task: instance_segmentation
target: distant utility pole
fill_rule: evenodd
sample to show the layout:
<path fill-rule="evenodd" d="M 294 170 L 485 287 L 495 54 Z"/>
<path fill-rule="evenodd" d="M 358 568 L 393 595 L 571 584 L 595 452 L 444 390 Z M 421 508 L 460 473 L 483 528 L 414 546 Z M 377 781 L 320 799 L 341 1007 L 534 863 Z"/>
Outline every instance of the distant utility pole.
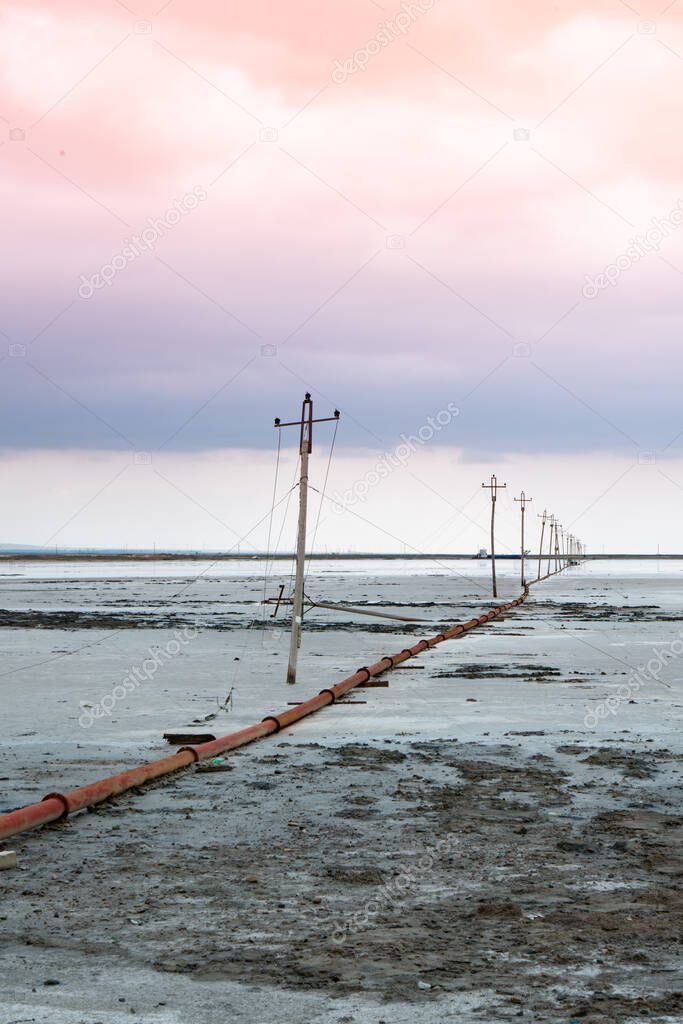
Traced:
<path fill-rule="evenodd" d="M 554 531 L 556 527 L 556 520 L 554 515 L 550 515 L 549 518 L 550 527 L 549 536 L 549 548 L 548 552 L 547 575 L 550 575 L 553 550 L 554 535 Z"/>
<path fill-rule="evenodd" d="M 520 503 L 521 519 L 521 584 L 524 589 L 525 583 L 525 513 L 527 504 L 534 500 L 531 498 L 527 498 L 524 491 L 522 491 L 520 497 L 513 500 Z"/>
<path fill-rule="evenodd" d="M 560 555 L 560 535 L 562 531 L 562 526 L 556 521 L 555 528 L 555 566 L 556 572 L 559 572 L 561 566 Z"/>
<path fill-rule="evenodd" d="M 540 580 L 542 568 L 543 544 L 545 529 L 548 516 L 547 510 L 544 510 L 542 514 L 538 514 L 538 517 L 542 519 L 542 526 L 539 550 L 537 581 Z"/>
<path fill-rule="evenodd" d="M 302 630 L 304 574 L 306 547 L 306 528 L 309 466 L 309 456 L 312 451 L 312 428 L 314 423 L 326 422 L 340 419 L 340 412 L 335 409 L 334 416 L 315 420 L 313 416 L 313 403 L 310 393 L 305 393 L 300 420 L 283 423 L 277 417 L 274 424 L 276 429 L 292 426 L 298 426 L 300 430 L 300 453 L 301 467 L 299 489 L 299 512 L 296 559 L 296 571 L 293 598 L 290 649 L 287 678 L 287 684 L 296 683 L 296 670 Z"/>
<path fill-rule="evenodd" d="M 495 532 L 494 528 L 495 520 L 495 512 L 498 488 L 505 489 L 507 485 L 498 483 L 496 476 L 492 475 L 490 484 L 483 483 L 482 487 L 491 491 L 491 500 L 492 504 L 491 511 L 491 552 L 492 574 L 492 589 L 493 597 L 497 599 L 497 588 L 495 558 Z"/>

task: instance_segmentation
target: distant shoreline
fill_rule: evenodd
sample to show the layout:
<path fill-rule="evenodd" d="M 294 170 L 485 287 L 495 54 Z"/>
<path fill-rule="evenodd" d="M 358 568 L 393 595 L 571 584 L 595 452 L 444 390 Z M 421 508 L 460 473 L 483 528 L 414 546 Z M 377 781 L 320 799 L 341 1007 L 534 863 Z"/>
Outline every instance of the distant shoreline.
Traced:
<path fill-rule="evenodd" d="M 294 553 L 280 553 L 268 555 L 264 552 L 236 553 L 208 552 L 78 552 L 23 552 L 19 550 L 0 552 L 0 562 L 157 562 L 196 561 L 288 561 L 294 558 Z M 317 561 L 413 561 L 428 560 L 451 561 L 490 561 L 490 556 L 483 557 L 465 553 L 436 553 L 312 553 L 306 558 Z M 588 554 L 583 556 L 583 561 L 639 560 L 658 561 L 683 560 L 683 554 L 616 554 Z M 496 554 L 496 561 L 520 561 L 520 554 Z M 527 554 L 524 559 L 531 562 L 539 560 L 538 554 Z M 545 553 L 540 560 L 545 561 L 550 557 Z"/>

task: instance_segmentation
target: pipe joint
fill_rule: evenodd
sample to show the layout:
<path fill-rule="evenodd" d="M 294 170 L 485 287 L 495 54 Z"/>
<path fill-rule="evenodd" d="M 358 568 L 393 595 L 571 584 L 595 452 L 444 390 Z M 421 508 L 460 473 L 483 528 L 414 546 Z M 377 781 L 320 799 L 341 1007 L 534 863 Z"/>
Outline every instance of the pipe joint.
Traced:
<path fill-rule="evenodd" d="M 262 721 L 262 723 L 270 722 L 274 723 L 276 727 L 274 731 L 277 732 L 276 733 L 280 731 L 282 727 L 278 717 L 274 716 L 266 716 Z"/>
<path fill-rule="evenodd" d="M 363 681 L 368 681 L 372 676 L 372 674 L 367 666 L 363 666 L 357 669 L 355 674 L 366 673 L 366 679 Z"/>
<path fill-rule="evenodd" d="M 337 699 L 336 695 L 333 690 L 329 688 L 325 688 L 319 692 L 319 695 L 329 694 L 331 698 L 331 703 L 336 703 Z"/>
<path fill-rule="evenodd" d="M 187 745 L 189 746 L 184 746 L 179 749 L 178 753 L 188 752 L 192 755 L 193 759 L 193 763 L 196 763 L 200 760 L 199 755 L 195 747 Z"/>
<path fill-rule="evenodd" d="M 48 794 L 42 798 L 42 802 L 54 799 L 61 803 L 63 810 L 62 814 L 55 820 L 58 821 L 64 820 L 70 813 L 70 808 L 68 800 L 63 794 L 54 792 Z"/>

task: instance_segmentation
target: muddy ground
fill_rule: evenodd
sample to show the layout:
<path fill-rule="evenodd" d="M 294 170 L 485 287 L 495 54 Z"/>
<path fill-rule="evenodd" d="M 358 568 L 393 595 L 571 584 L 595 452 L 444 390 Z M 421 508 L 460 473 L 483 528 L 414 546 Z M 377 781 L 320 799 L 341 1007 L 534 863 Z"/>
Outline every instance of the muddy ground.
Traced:
<path fill-rule="evenodd" d="M 255 1024 L 400 1024 L 415 1021 L 501 1022 L 523 1020 L 547 1024 L 670 1023 L 683 1021 L 683 754 L 680 741 L 680 670 L 677 664 L 595 730 L 582 725 L 587 701 L 599 701 L 623 683 L 630 662 L 628 606 L 594 626 L 596 597 L 580 617 L 561 589 L 581 586 L 551 582 L 543 597 L 463 643 L 447 645 L 392 675 L 389 689 L 364 689 L 310 721 L 208 766 L 199 766 L 5 845 L 18 851 L 19 868 L 0 873 L 0 1024 L 209 1024 L 229 1018 Z M 58 735 L 34 718 L 30 699 L 22 713 L 21 667 L 4 684 L 14 695 L 11 742 L 0 755 L 2 810 L 63 784 L 94 780 L 145 756 L 165 754 L 161 726 L 188 726 L 207 701 L 196 680 L 202 665 L 217 663 L 213 632 L 113 716 L 89 731 L 74 732 L 85 680 L 108 665 L 101 648 L 75 646 L 59 668 L 90 659 L 62 690 L 54 661 L 39 670 L 41 700 L 66 723 Z M 242 692 L 236 712 L 210 725 L 219 734 L 287 703 L 278 669 L 262 691 Z M 47 653 L 47 629 L 26 630 L 33 660 Z M 560 623 L 575 619 L 591 649 Z M 677 616 L 680 607 L 670 600 L 657 605 L 664 615 Z M 656 622 L 651 641 L 677 636 Z M 376 635 L 353 637 L 378 655 Z M 132 643 L 128 629 L 107 643 Z M 155 722 L 155 740 L 137 725 Z M 242 634 L 233 648 L 244 659 Z"/>
<path fill-rule="evenodd" d="M 683 933 L 683 819 L 681 810 L 681 758 L 666 750 L 564 746 L 550 756 L 521 757 L 516 746 L 460 745 L 453 737 L 437 741 L 332 747 L 284 742 L 232 755 L 231 770 L 189 771 L 162 786 L 128 796 L 65 824 L 16 841 L 22 869 L 4 884 L 1 917 L 5 968 L 4 999 L 21 1007 L 1 1021 L 40 1021 L 40 1007 L 76 1012 L 73 1021 L 108 1022 L 117 1004 L 142 1021 L 210 1019 L 192 1016 L 192 988 L 208 984 L 216 993 L 216 1020 L 230 1013 L 234 1002 L 219 982 L 271 987 L 328 998 L 343 1008 L 333 1021 L 402 1020 L 406 1006 L 414 1006 L 414 1019 L 438 1019 L 440 1011 L 471 1021 L 683 1021 L 682 937 Z M 79 1014 L 83 983 L 70 975 L 74 962 L 99 973 L 102 963 L 125 969 L 152 968 L 156 985 L 117 997 L 102 991 L 102 1004 Z M 182 998 L 164 995 L 169 974 L 192 981 Z M 359 1017 L 343 1007 L 359 995 L 375 1015 Z"/>

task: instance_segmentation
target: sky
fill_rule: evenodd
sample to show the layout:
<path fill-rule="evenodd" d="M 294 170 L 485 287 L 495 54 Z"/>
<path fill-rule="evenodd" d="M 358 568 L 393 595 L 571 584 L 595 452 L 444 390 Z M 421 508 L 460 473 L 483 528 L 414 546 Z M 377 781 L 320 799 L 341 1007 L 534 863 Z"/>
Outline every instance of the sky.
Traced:
<path fill-rule="evenodd" d="M 253 1 L 237 7 L 212 0 L 20 0 L 0 0 L 0 184 L 3 200 L 0 326 L 0 543 L 87 547 L 264 548 L 269 528 L 291 548 L 296 501 L 284 502 L 270 521 L 276 458 L 273 418 L 295 419 L 309 390 L 318 416 L 342 413 L 327 477 L 333 426 L 316 429 L 312 475 L 337 503 L 324 499 L 314 543 L 322 550 L 474 550 L 487 544 L 489 498 L 480 485 L 494 473 L 509 485 L 498 508 L 501 549 L 518 547 L 520 491 L 533 497 L 533 513 L 550 510 L 593 551 L 679 551 L 683 484 L 680 315 L 683 268 L 682 105 L 683 89 L 683 0 L 519 0 L 416 0 Z M 295 432 L 284 433 L 277 502 L 291 485 L 296 467 Z"/>

